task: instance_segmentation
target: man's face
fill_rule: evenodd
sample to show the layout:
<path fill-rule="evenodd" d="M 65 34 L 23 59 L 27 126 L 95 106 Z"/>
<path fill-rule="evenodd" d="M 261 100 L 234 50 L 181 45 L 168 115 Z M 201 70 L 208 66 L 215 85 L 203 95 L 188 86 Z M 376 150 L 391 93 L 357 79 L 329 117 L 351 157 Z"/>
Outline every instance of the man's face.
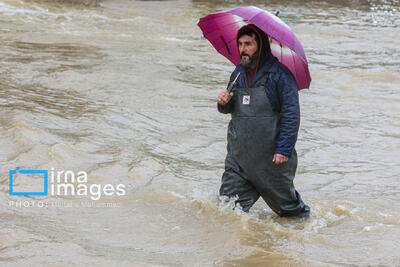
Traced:
<path fill-rule="evenodd" d="M 241 64 L 245 67 L 255 67 L 258 57 L 258 53 L 257 55 L 258 49 L 257 42 L 255 39 L 255 35 L 254 32 L 252 36 L 246 35 L 241 36 L 238 40 L 238 44 L 241 62 Z"/>

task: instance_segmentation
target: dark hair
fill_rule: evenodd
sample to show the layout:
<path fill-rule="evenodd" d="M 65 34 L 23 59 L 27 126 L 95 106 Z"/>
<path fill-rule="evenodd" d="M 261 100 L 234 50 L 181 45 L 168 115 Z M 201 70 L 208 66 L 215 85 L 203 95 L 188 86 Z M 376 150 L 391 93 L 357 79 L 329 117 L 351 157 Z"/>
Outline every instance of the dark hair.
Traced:
<path fill-rule="evenodd" d="M 257 43 L 258 48 L 260 48 L 260 42 L 258 36 L 258 35 L 254 30 L 249 27 L 244 27 L 239 30 L 237 36 L 237 40 L 243 36 L 243 35 L 247 35 L 251 37 L 254 35 Z"/>

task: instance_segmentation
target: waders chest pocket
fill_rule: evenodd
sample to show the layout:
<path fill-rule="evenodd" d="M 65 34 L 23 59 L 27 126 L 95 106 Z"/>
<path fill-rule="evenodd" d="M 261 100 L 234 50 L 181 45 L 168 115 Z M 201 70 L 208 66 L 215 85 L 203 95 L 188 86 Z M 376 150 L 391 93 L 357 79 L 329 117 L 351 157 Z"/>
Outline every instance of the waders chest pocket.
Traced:
<path fill-rule="evenodd" d="M 235 115 L 241 117 L 254 117 L 256 116 L 254 107 L 255 108 L 254 103 L 253 105 L 254 100 L 250 92 L 241 92 L 236 94 L 235 105 Z"/>

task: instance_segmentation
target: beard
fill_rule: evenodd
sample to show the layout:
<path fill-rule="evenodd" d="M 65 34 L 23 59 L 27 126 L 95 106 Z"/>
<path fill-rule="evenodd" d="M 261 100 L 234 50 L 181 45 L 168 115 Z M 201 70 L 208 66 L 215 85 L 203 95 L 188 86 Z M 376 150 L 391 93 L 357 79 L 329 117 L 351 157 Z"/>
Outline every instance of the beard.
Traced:
<path fill-rule="evenodd" d="M 248 56 L 250 55 L 244 53 L 240 55 L 241 63 L 242 65 L 247 68 L 255 68 L 259 58 L 257 52 L 255 52 L 252 56 Z M 247 56 L 247 59 L 244 59 L 243 56 Z"/>

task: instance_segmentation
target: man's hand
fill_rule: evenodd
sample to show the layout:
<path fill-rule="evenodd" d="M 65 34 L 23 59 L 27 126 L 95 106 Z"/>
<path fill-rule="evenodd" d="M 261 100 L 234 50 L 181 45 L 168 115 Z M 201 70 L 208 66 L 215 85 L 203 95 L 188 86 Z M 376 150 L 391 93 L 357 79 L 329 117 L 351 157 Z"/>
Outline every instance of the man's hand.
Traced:
<path fill-rule="evenodd" d="M 274 154 L 273 160 L 272 161 L 277 165 L 288 161 L 288 157 L 280 154 Z"/>
<path fill-rule="evenodd" d="M 225 106 L 230 100 L 234 94 L 233 93 L 233 92 L 230 93 L 226 90 L 222 90 L 219 95 L 217 99 L 217 101 L 220 105 Z"/>

